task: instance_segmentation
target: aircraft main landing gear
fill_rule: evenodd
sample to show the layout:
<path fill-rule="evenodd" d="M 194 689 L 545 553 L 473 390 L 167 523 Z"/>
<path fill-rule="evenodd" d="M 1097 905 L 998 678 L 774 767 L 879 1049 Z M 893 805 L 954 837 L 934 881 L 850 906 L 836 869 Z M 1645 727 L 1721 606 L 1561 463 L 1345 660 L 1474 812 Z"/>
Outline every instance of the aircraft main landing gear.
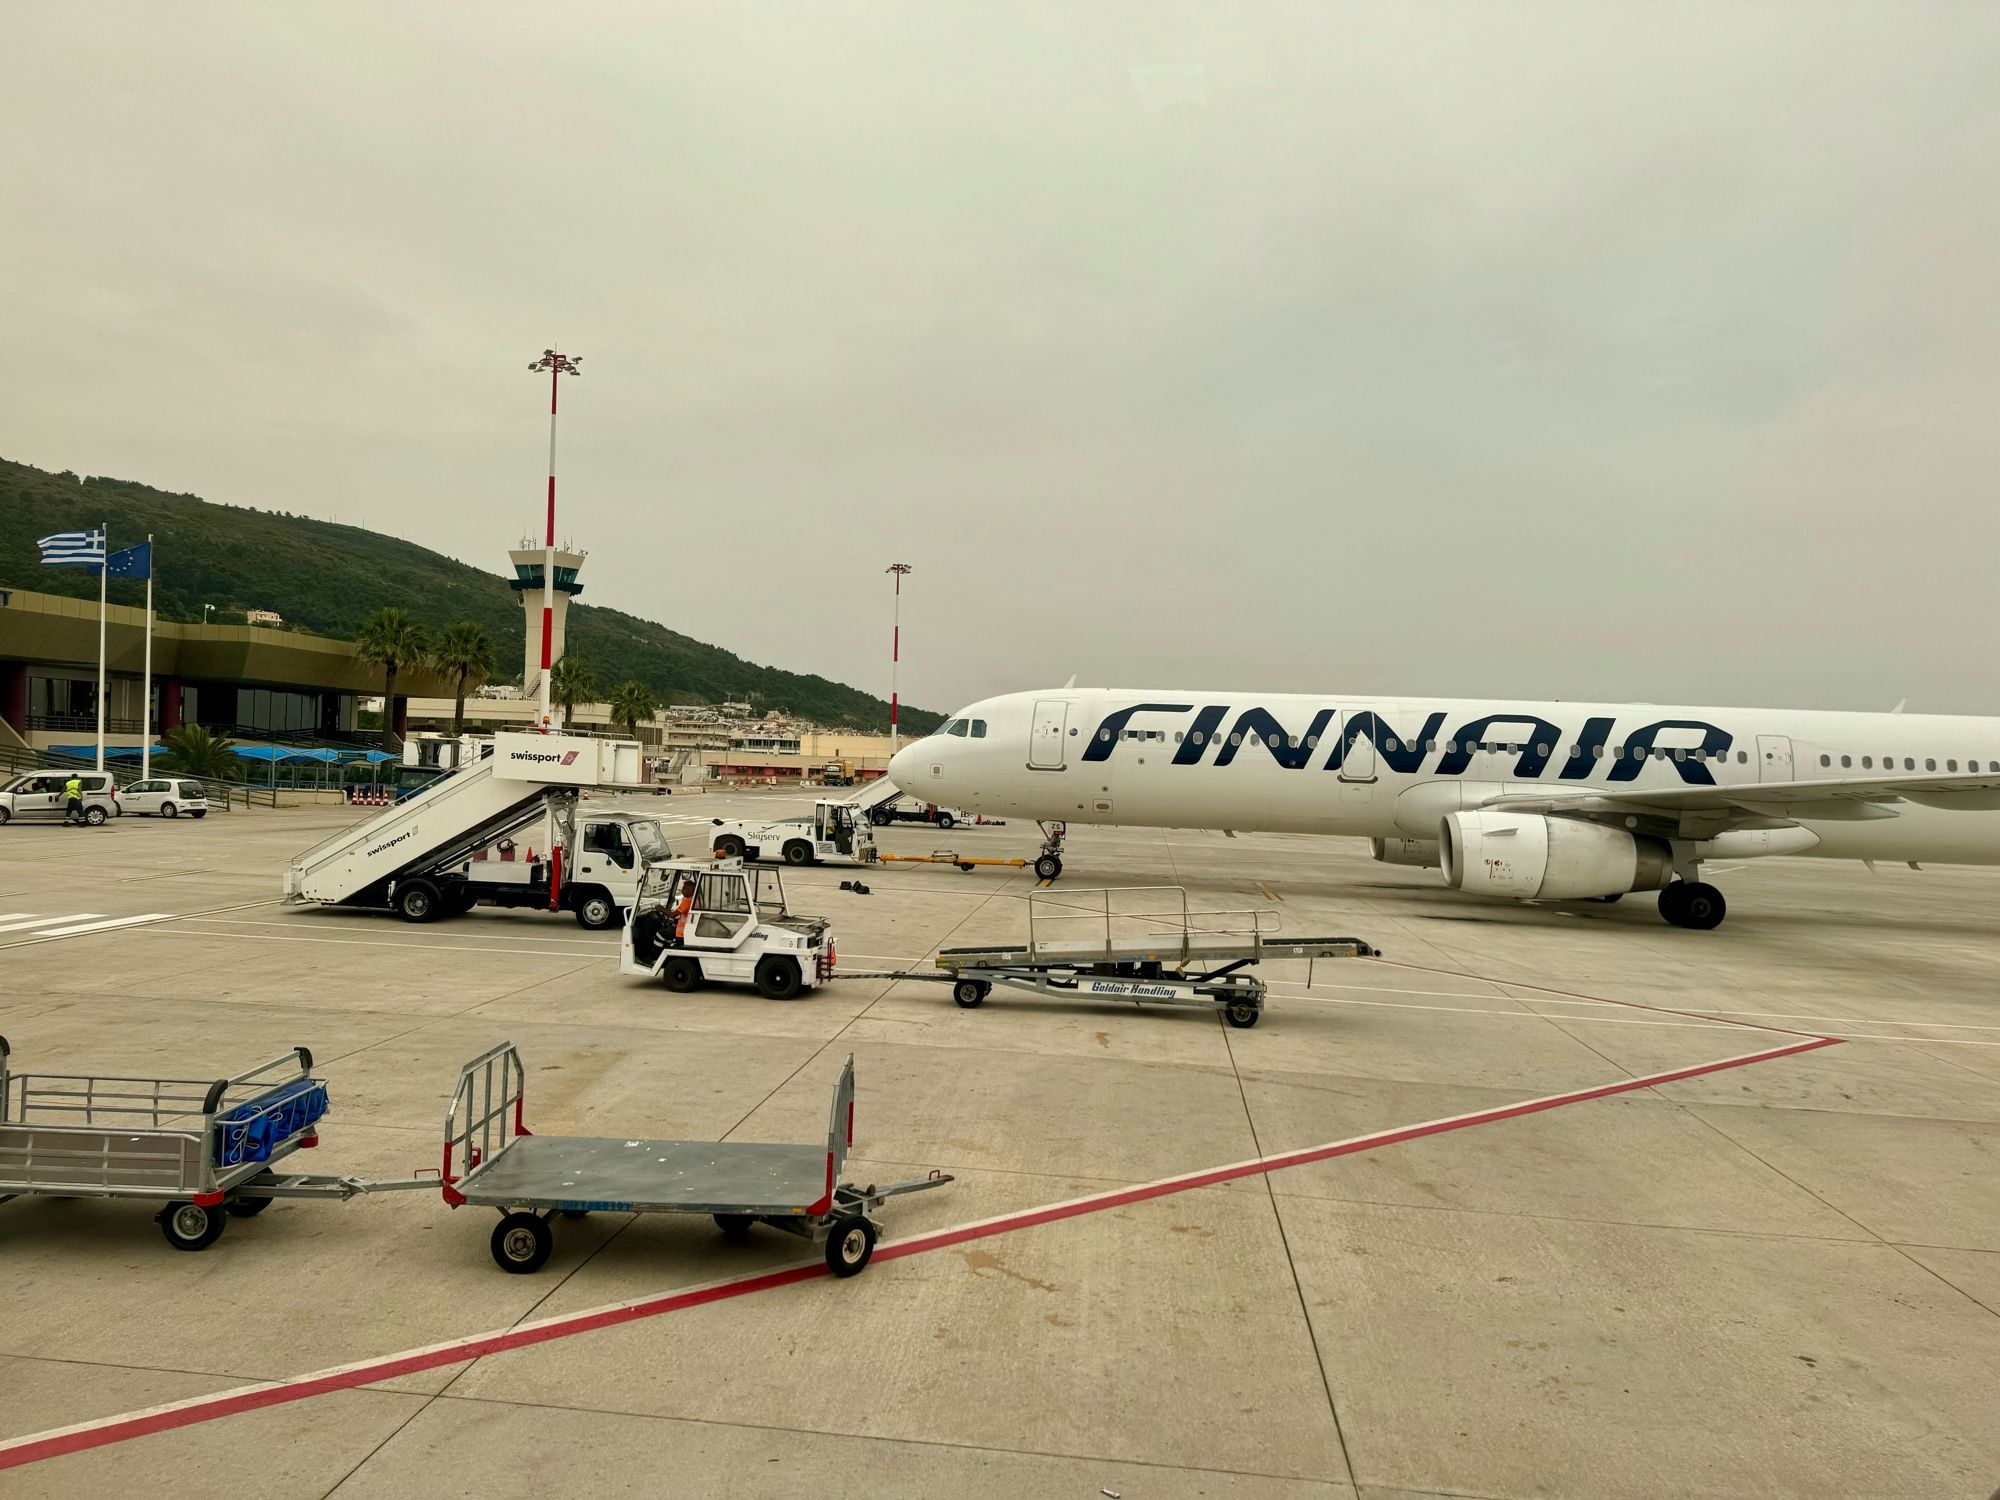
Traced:
<path fill-rule="evenodd" d="M 1658 905 L 1661 915 L 1669 924 L 1688 929 L 1707 930 L 1715 928 L 1723 921 L 1727 908 L 1726 901 L 1718 888 L 1701 881 L 1678 880 L 1659 891 Z"/>

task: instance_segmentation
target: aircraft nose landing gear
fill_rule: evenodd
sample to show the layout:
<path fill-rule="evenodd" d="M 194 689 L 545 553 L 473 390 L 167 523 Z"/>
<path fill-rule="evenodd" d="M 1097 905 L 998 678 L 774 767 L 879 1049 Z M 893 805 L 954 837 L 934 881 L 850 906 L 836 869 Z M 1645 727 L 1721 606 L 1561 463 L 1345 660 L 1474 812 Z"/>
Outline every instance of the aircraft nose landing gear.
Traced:
<path fill-rule="evenodd" d="M 1679 880 L 1661 889 L 1658 900 L 1659 912 L 1669 924 L 1693 930 L 1708 930 L 1717 927 L 1723 921 L 1727 908 L 1726 901 L 1719 889 L 1706 882 Z"/>
<path fill-rule="evenodd" d="M 1066 833 L 1066 823 L 1058 821 L 1053 823 L 1043 821 L 1037 823 L 1044 835 L 1043 843 L 1033 864 L 1034 871 L 1038 879 L 1052 881 L 1060 875 L 1062 868 L 1062 846 Z"/>

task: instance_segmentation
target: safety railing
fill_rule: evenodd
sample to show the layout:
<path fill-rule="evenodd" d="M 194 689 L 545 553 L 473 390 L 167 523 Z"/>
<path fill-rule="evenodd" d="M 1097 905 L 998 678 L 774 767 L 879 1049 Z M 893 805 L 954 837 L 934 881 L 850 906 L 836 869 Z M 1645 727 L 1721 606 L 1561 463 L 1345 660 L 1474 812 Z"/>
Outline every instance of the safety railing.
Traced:
<path fill-rule="evenodd" d="M 1030 892 L 1028 900 L 1029 952 L 1032 958 L 1058 950 L 1072 957 L 1078 947 L 1100 942 L 1107 955 L 1138 946 L 1187 959 L 1206 941 L 1210 944 L 1233 941 L 1258 948 L 1264 935 L 1279 929 L 1277 913 L 1258 908 L 1192 908 L 1185 887 L 1171 886 Z"/>
<path fill-rule="evenodd" d="M 502 1043 L 468 1062 L 462 1068 L 444 1123 L 442 1179 L 447 1197 L 456 1183 L 493 1161 L 519 1137 L 528 1134 L 523 1118 L 525 1075 L 519 1055 L 512 1043 Z"/>

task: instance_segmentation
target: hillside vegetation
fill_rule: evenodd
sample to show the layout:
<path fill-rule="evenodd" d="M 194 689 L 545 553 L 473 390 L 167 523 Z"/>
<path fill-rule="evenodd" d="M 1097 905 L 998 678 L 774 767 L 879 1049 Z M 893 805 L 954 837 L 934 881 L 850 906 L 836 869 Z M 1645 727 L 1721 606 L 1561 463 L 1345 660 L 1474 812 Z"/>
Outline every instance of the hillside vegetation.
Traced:
<path fill-rule="evenodd" d="M 206 602 L 222 613 L 257 608 L 277 610 L 288 625 L 351 640 L 367 614 L 383 605 L 400 605 L 436 634 L 459 620 L 477 622 L 499 643 L 500 681 L 508 680 L 522 626 L 521 606 L 504 578 L 397 538 L 301 516 L 214 503 L 128 481 L 45 471 L 0 459 L 0 585 L 80 597 L 96 594 L 95 576 L 84 570 L 40 566 L 37 537 L 108 523 L 114 550 L 155 535 L 159 564 L 154 603 L 162 619 L 199 622 Z M 588 663 L 602 692 L 630 679 L 644 683 L 663 703 L 739 699 L 827 724 L 887 730 L 888 703 L 835 681 L 755 664 L 651 621 L 578 601 L 569 610 L 568 652 Z M 904 706 L 903 721 L 917 733 L 936 727 L 941 716 Z M 114 602 L 143 603 L 143 583 L 112 580 Z"/>

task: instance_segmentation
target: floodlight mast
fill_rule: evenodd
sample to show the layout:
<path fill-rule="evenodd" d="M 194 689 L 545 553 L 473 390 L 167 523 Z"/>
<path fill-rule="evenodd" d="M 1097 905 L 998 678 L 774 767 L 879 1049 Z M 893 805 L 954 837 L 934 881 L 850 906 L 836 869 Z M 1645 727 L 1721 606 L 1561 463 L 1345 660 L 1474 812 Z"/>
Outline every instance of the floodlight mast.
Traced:
<path fill-rule="evenodd" d="M 546 510 L 539 729 L 546 733 L 553 727 L 551 683 L 553 667 L 552 652 L 556 532 L 555 527 L 556 480 L 555 460 L 559 381 L 563 375 L 580 375 L 580 356 L 568 356 L 548 347 L 541 358 L 528 365 L 532 372 L 548 371 L 551 376 L 550 428 Z"/>

